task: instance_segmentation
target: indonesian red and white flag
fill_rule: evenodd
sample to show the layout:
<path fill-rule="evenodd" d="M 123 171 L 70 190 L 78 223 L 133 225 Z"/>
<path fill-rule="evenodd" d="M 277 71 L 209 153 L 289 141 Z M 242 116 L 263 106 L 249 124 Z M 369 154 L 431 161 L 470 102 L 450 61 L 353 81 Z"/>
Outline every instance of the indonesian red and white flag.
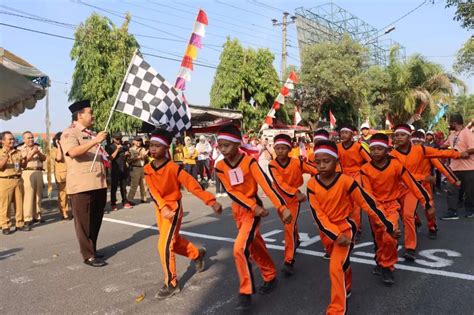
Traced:
<path fill-rule="evenodd" d="M 289 92 L 294 89 L 294 85 L 297 81 L 297 77 L 295 72 L 291 71 L 288 78 L 278 94 L 272 107 L 266 116 L 262 125 L 260 131 L 267 129 L 273 124 L 273 118 L 275 118 L 275 114 L 285 102 L 285 97 L 289 96 Z"/>
<path fill-rule="evenodd" d="M 336 119 L 334 115 L 333 115 L 331 110 L 329 110 L 329 114 L 330 128 L 333 129 L 335 128 L 337 120 Z"/>
<path fill-rule="evenodd" d="M 298 125 L 302 120 L 301 114 L 298 107 L 299 106 L 295 106 L 294 119 L 294 125 Z"/>

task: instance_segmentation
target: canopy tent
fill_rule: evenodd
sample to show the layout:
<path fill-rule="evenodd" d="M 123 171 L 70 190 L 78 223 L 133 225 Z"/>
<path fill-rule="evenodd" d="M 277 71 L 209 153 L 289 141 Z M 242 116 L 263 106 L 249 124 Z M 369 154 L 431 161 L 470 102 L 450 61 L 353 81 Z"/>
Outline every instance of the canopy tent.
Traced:
<path fill-rule="evenodd" d="M 189 105 L 189 110 L 191 115 L 192 133 L 211 133 L 216 132 L 222 126 L 231 123 L 235 124 L 240 125 L 243 118 L 243 116 L 241 112 L 237 110 L 233 110 L 216 108 L 205 106 Z M 154 126 L 144 122 L 142 126 L 141 132 L 151 132 L 154 128 Z"/>
<path fill-rule="evenodd" d="M 0 118 L 4 120 L 8 120 L 21 114 L 27 109 L 33 109 L 37 101 L 43 98 L 46 93 L 46 89 L 49 85 L 49 77 L 24 60 L 5 49 L 0 46 Z"/>

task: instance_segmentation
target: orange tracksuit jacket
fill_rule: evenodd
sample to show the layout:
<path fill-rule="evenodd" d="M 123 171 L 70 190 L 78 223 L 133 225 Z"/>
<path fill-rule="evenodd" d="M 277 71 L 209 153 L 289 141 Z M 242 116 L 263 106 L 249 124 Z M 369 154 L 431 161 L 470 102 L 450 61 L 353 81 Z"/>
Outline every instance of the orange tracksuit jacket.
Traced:
<path fill-rule="evenodd" d="M 269 162 L 269 172 L 278 191 L 284 198 L 287 205 L 292 215 L 293 219 L 290 224 L 284 224 L 285 238 L 285 263 L 292 264 L 294 261 L 294 256 L 299 240 L 297 224 L 300 208 L 300 204 L 298 200 L 295 196 L 299 189 L 304 183 L 303 174 L 307 174 L 316 175 L 317 173 L 315 166 L 300 159 L 290 158 L 286 165 L 282 165 L 275 159 Z"/>
<path fill-rule="evenodd" d="M 231 199 L 233 200 L 232 207 L 233 214 L 238 230 L 238 234 L 235 240 L 233 251 L 234 259 L 240 282 L 240 288 L 239 292 L 242 294 L 250 294 L 255 293 L 255 287 L 250 258 L 256 263 L 260 270 L 264 281 L 272 281 L 276 276 L 276 270 L 259 230 L 260 221 L 261 217 L 254 216 L 254 212 L 257 205 L 263 206 L 257 195 L 259 184 L 280 214 L 286 206 L 284 199 L 272 186 L 271 181 L 259 166 L 257 161 L 252 157 L 243 155 L 235 165 L 232 165 L 225 159 L 218 162 L 215 167 L 216 172 Z"/>
<path fill-rule="evenodd" d="M 361 169 L 363 187 L 373 196 L 380 206 L 387 218 L 392 222 L 397 223 L 399 219 L 399 212 L 401 208 L 399 200 L 403 194 L 405 189 L 402 184 L 411 191 L 422 204 L 427 208 L 431 207 L 431 201 L 427 191 L 413 177 L 403 166 L 397 159 L 389 158 L 388 163 L 385 167 L 381 168 L 371 163 L 366 163 Z M 393 270 L 394 266 L 398 259 L 397 244 L 397 240 L 393 239 L 385 230 L 371 220 L 371 227 L 374 235 L 375 247 L 375 259 L 378 265 Z"/>
<path fill-rule="evenodd" d="M 175 253 L 184 256 L 194 260 L 199 257 L 199 248 L 179 234 L 183 213 L 181 201 L 182 196 L 180 189 L 181 185 L 200 199 L 207 205 L 212 206 L 216 201 L 215 196 L 208 192 L 203 190 L 198 182 L 180 166 L 169 160 L 161 166 L 156 169 L 152 162 L 144 166 L 145 179 L 151 195 L 155 203 L 155 211 L 157 223 L 159 231 L 158 250 L 164 274 L 165 285 L 177 286 L 177 279 L 175 259 Z M 176 213 L 172 219 L 166 219 L 162 217 L 161 210 L 166 206 Z"/>
<path fill-rule="evenodd" d="M 459 158 L 461 153 L 453 150 L 440 150 L 433 148 L 420 145 L 410 145 L 408 152 L 404 153 L 397 149 L 391 151 L 390 155 L 398 159 L 402 164 L 418 182 L 422 182 L 426 176 L 423 172 L 423 163 L 424 159 L 441 158 Z M 407 191 L 401 201 L 402 203 L 402 215 L 405 233 L 405 248 L 415 250 L 417 244 L 417 240 L 415 224 L 415 215 L 418 201 L 412 192 Z"/>
<path fill-rule="evenodd" d="M 342 143 L 337 144 L 339 160 L 342 170 L 343 174 L 347 175 L 355 179 L 359 185 L 361 184 L 360 171 L 361 166 L 367 162 L 371 162 L 371 158 L 369 154 L 363 147 L 360 143 L 356 142 L 352 142 L 352 144 L 348 147 L 346 149 Z M 351 217 L 355 222 L 357 226 L 359 231 L 361 231 L 361 208 L 355 205 L 352 213 Z"/>
<path fill-rule="evenodd" d="M 353 203 L 357 204 L 368 213 L 369 217 L 377 224 L 384 225 L 389 233 L 393 233 L 394 225 L 385 216 L 382 210 L 376 206 L 375 200 L 352 178 L 337 172 L 337 176 L 331 184 L 327 186 L 318 180 L 318 176 L 312 177 L 307 185 L 309 201 L 313 216 L 320 230 L 324 233 L 334 242 L 330 253 L 329 273 L 331 284 L 331 301 L 327 309 L 327 314 L 345 314 L 347 310 L 346 301 L 347 294 L 350 292 L 351 286 L 352 275 L 349 256 L 354 244 L 354 238 L 356 231 L 356 225 L 350 218 L 350 214 L 353 208 Z M 345 247 L 341 246 L 335 243 L 335 241 L 341 233 L 352 239 L 352 245 Z"/>

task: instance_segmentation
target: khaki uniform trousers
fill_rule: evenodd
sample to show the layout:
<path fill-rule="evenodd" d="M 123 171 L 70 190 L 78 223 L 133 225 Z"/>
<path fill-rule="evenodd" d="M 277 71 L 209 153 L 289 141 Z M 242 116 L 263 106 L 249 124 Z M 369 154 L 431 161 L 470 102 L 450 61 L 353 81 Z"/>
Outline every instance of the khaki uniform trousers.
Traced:
<path fill-rule="evenodd" d="M 56 182 L 57 187 L 58 191 L 58 209 L 63 218 L 67 218 L 69 216 L 68 213 L 68 202 L 66 190 L 66 182 Z"/>
<path fill-rule="evenodd" d="M 23 201 L 24 217 L 25 222 L 28 222 L 34 219 L 40 219 L 42 210 L 41 205 L 43 190 L 44 183 L 43 182 L 43 172 L 40 170 L 24 170 L 22 176 L 24 184 L 24 190 L 25 192 Z"/>
<path fill-rule="evenodd" d="M 23 182 L 22 178 L 11 178 L 13 179 L 0 178 L 0 224 L 2 229 L 6 229 L 9 228 L 9 214 L 13 201 L 15 206 L 15 215 L 16 227 L 21 227 L 24 225 L 23 214 Z"/>
<path fill-rule="evenodd" d="M 140 191 L 141 199 L 142 201 L 146 200 L 146 194 L 144 182 L 144 171 L 143 167 L 137 167 L 133 166 L 130 173 L 131 180 L 129 194 L 127 199 L 132 202 L 134 198 L 137 191 L 137 188 L 140 187 Z"/>

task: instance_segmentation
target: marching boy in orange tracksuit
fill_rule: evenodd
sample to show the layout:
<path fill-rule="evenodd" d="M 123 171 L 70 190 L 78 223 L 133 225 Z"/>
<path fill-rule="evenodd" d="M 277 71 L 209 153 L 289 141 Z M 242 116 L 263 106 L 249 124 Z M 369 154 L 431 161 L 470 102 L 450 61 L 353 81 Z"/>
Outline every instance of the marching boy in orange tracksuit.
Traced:
<path fill-rule="evenodd" d="M 391 155 L 399 160 L 406 169 L 411 173 L 417 182 L 422 182 L 426 176 L 423 172 L 423 163 L 424 159 L 439 158 L 469 158 L 469 152 L 459 152 L 452 150 L 438 150 L 434 148 L 417 145 L 412 145 L 410 141 L 411 133 L 411 129 L 409 125 L 405 124 L 400 124 L 395 127 L 394 132 L 394 141 L 396 145 L 396 149 L 391 151 Z M 407 190 L 402 199 L 402 210 L 401 214 L 404 226 L 405 250 L 404 256 L 407 261 L 413 261 L 417 258 L 415 256 L 417 241 L 415 222 L 415 214 L 418 203 L 418 201 L 413 194 Z"/>
<path fill-rule="evenodd" d="M 180 189 L 182 185 L 208 205 L 217 213 L 221 212 L 222 206 L 216 202 L 215 196 L 208 192 L 203 190 L 198 182 L 180 166 L 171 161 L 168 157 L 169 148 L 173 138 L 172 134 L 166 130 L 156 129 L 151 134 L 149 150 L 151 156 L 155 159 L 144 167 L 145 179 L 151 195 L 156 205 L 155 210 L 159 233 L 158 250 L 164 274 L 164 280 L 165 284 L 155 297 L 161 299 L 172 296 L 180 291 L 177 281 L 175 253 L 196 261 L 196 270 L 200 272 L 204 271 L 204 259 L 206 252 L 205 248 L 200 248 L 179 235 L 183 211 L 181 200 L 182 196 Z"/>
<path fill-rule="evenodd" d="M 435 179 L 432 175 L 433 168 L 436 168 L 441 173 L 445 176 L 449 183 L 458 187 L 460 187 L 460 181 L 449 167 L 444 165 L 439 159 L 435 158 L 431 159 L 423 159 L 422 173 L 424 176 L 422 183 L 423 186 L 430 196 L 430 197 L 434 202 L 433 196 L 432 183 Z M 436 216 L 429 217 L 427 214 L 426 217 L 430 239 L 437 239 L 437 231 Z M 410 140 L 413 145 L 423 145 L 425 141 L 425 135 L 422 131 L 417 131 L 412 134 L 412 136 Z M 417 213 L 416 212 L 415 220 L 416 227 L 421 226 L 421 222 Z"/>
<path fill-rule="evenodd" d="M 291 212 L 292 218 L 292 223 L 284 225 L 285 241 L 285 256 L 284 260 L 283 271 L 286 275 L 291 276 L 294 272 L 294 258 L 295 252 L 299 244 L 299 240 L 297 224 L 297 220 L 299 215 L 300 203 L 306 201 L 306 195 L 300 192 L 298 188 L 304 183 L 303 175 L 304 173 L 313 175 L 317 174 L 316 168 L 301 159 L 290 158 L 289 153 L 291 149 L 291 137 L 285 134 L 279 134 L 274 137 L 274 142 L 273 147 L 277 157 L 268 164 L 269 172 L 278 191 L 284 198 L 287 205 Z"/>
<path fill-rule="evenodd" d="M 371 161 L 370 155 L 359 142 L 354 142 L 353 138 L 356 131 L 356 128 L 350 125 L 343 125 L 339 131 L 341 142 L 337 144 L 340 164 L 342 168 L 342 173 L 353 178 L 359 185 L 361 183 L 360 167 L 366 163 Z M 356 238 L 356 240 L 360 240 L 362 231 L 361 226 L 361 209 L 355 205 L 351 216 L 358 228 Z"/>
<path fill-rule="evenodd" d="M 251 294 L 255 293 L 255 287 L 250 258 L 258 265 L 265 283 L 258 289 L 258 293 L 264 295 L 273 291 L 277 283 L 275 266 L 269 254 L 259 230 L 261 218 L 269 214 L 258 197 L 258 186 L 260 186 L 276 208 L 283 222 L 287 224 L 291 223 L 293 219 L 290 211 L 286 206 L 285 201 L 273 187 L 271 182 L 259 166 L 257 161 L 252 156 L 246 156 L 239 151 L 242 139 L 241 133 L 238 127 L 234 125 L 222 126 L 217 135 L 218 148 L 225 158 L 215 165 L 215 170 L 232 201 L 232 212 L 238 228 L 238 234 L 235 240 L 233 251 L 234 258 L 240 282 L 238 309 L 247 309 L 251 307 Z"/>
<path fill-rule="evenodd" d="M 389 154 L 389 140 L 387 135 L 379 133 L 372 135 L 369 141 L 369 145 L 371 152 L 372 161 L 362 166 L 361 171 L 363 187 L 369 193 L 373 196 L 389 221 L 397 225 L 401 208 L 399 200 L 404 190 L 403 184 L 408 188 L 425 207 L 427 215 L 433 216 L 435 211 L 432 205 L 431 200 L 427 192 L 402 165 L 399 161 L 393 158 Z M 370 220 L 372 232 L 374 236 L 375 250 L 375 258 L 377 265 L 374 269 L 373 273 L 377 275 L 381 274 L 383 283 L 391 285 L 395 282 L 393 275 L 394 266 L 398 259 L 397 245 L 397 241 L 388 234 L 383 227 Z"/>
<path fill-rule="evenodd" d="M 366 192 L 360 186 L 353 178 L 336 171 L 338 160 L 338 151 L 335 142 L 322 140 L 315 145 L 315 162 L 319 174 L 310 179 L 307 186 L 309 201 L 313 216 L 319 228 L 333 243 L 331 249 L 329 267 L 329 275 L 331 283 L 331 301 L 327 309 L 326 314 L 345 314 L 347 310 L 346 299 L 350 296 L 352 276 L 349 256 L 354 244 L 354 240 L 357 227 L 350 217 L 354 203 L 360 206 L 376 224 L 385 226 L 386 231 L 395 238 L 399 236 L 399 232 L 385 216 L 382 210 L 376 206 L 375 200 Z"/>

